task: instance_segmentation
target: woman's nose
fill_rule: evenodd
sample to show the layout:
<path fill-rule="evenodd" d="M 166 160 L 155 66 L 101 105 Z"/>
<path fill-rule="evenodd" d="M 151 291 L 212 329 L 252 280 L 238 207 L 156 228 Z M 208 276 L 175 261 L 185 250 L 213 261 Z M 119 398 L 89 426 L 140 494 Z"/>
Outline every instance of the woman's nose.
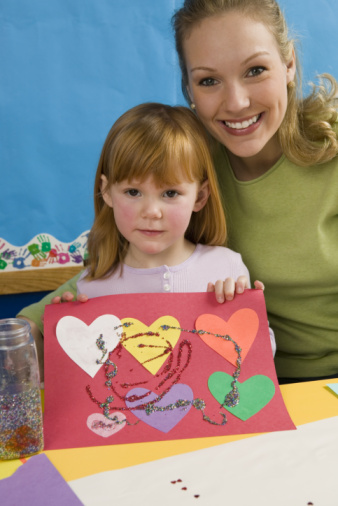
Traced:
<path fill-rule="evenodd" d="M 226 111 L 237 114 L 247 109 L 250 105 L 250 99 L 247 87 L 245 85 L 238 83 L 232 83 L 225 88 L 224 93 L 224 100 Z"/>

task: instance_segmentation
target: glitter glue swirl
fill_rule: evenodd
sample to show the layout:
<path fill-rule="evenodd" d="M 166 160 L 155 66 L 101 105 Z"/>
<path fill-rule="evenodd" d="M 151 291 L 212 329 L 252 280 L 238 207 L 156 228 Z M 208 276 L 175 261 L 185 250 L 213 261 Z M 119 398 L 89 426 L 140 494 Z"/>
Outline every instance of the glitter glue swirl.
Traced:
<path fill-rule="evenodd" d="M 173 385 L 178 383 L 184 370 L 187 368 L 190 362 L 192 353 L 192 346 L 190 341 L 185 340 L 180 343 L 177 359 L 177 365 L 172 368 L 172 348 L 168 340 L 166 349 L 162 350 L 162 354 L 169 354 L 170 359 L 168 364 L 164 368 L 161 374 L 166 374 L 158 385 L 156 389 L 160 388 L 168 381 L 176 375 L 176 377 L 164 391 L 152 401 L 143 403 L 133 407 L 119 406 L 112 405 L 115 399 L 113 395 L 109 395 L 104 402 L 95 398 L 88 384 L 86 390 L 91 400 L 101 408 L 105 417 L 117 423 L 116 417 L 110 418 L 110 412 L 117 410 L 121 411 L 140 410 L 144 410 L 147 415 L 156 412 L 162 412 L 169 411 L 190 405 L 201 412 L 204 421 L 214 425 L 224 425 L 228 422 L 225 413 L 219 413 L 223 419 L 220 423 L 213 420 L 204 413 L 206 406 L 205 400 L 197 398 L 191 401 L 180 399 L 166 406 L 158 406 L 156 405 L 170 390 Z M 237 384 L 241 369 L 242 360 L 241 355 L 242 348 L 228 335 L 223 335 L 210 332 L 204 330 L 186 329 L 161 324 L 160 328 L 164 331 L 171 329 L 178 330 L 192 334 L 202 335 L 208 334 L 233 343 L 237 355 L 236 368 L 232 376 L 233 380 L 231 383 L 232 390 L 225 396 L 224 402 L 220 406 L 234 407 L 239 404 L 240 398 Z M 105 373 L 107 380 L 104 384 L 122 401 L 126 402 L 126 396 L 121 396 L 115 391 L 112 380 L 117 375 L 118 371 L 116 364 L 111 360 L 112 352 L 108 353 L 108 358 L 103 362 L 103 360 L 107 353 L 102 335 L 100 335 L 96 342 L 97 346 L 102 353 L 102 358 L 96 363 L 104 363 Z M 158 333 L 149 332 L 139 333 L 128 337 L 128 339 L 134 339 L 143 336 L 159 336 Z M 150 391 L 140 396 L 133 396 L 127 400 L 133 402 L 147 397 L 151 393 Z M 121 349 L 121 343 L 127 338 L 124 333 L 118 346 L 115 350 L 118 354 Z M 133 323 L 126 322 L 121 325 L 113 329 L 116 330 L 120 327 L 129 327 Z M 182 359 L 183 349 L 187 347 L 187 356 L 184 362 Z M 135 386 L 132 384 L 122 383 L 125 388 Z M 137 425 L 128 422 L 128 420 L 123 420 L 123 423 L 127 422 L 128 425 Z M 153 360 L 158 359 L 157 355 Z"/>

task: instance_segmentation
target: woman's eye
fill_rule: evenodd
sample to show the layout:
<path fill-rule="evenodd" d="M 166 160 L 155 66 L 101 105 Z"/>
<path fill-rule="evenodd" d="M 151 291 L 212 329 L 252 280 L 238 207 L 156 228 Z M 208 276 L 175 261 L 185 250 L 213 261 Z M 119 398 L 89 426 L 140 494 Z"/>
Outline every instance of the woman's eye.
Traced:
<path fill-rule="evenodd" d="M 178 194 L 179 193 L 175 190 L 166 190 L 168 191 L 164 192 L 163 196 L 165 197 L 172 198 L 176 197 Z"/>
<path fill-rule="evenodd" d="M 200 86 L 205 86 L 207 87 L 212 86 L 216 84 L 216 80 L 212 78 L 203 78 L 199 83 Z"/>
<path fill-rule="evenodd" d="M 265 67 L 259 66 L 255 67 L 254 67 L 249 70 L 248 75 L 249 77 L 253 77 L 258 76 L 264 72 L 266 70 Z"/>
<path fill-rule="evenodd" d="M 139 196 L 140 192 L 136 189 L 130 189 L 125 192 L 125 193 L 132 197 L 134 197 Z"/>

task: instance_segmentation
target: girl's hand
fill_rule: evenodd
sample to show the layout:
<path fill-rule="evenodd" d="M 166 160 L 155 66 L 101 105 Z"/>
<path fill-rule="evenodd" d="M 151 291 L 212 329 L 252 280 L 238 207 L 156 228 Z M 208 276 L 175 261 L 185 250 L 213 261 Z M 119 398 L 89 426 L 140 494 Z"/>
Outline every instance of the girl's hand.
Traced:
<path fill-rule="evenodd" d="M 218 279 L 215 284 L 211 283 L 212 282 L 208 283 L 207 292 L 215 292 L 216 299 L 219 303 L 223 303 L 227 300 L 229 301 L 233 300 L 235 294 L 240 294 L 244 292 L 244 290 L 250 288 L 249 281 L 246 276 L 240 276 L 236 282 L 233 278 L 228 278 L 224 281 Z M 255 288 L 264 290 L 264 286 L 263 283 L 257 280 L 254 283 Z"/>
<path fill-rule="evenodd" d="M 60 296 L 56 296 L 51 299 L 51 304 L 56 304 L 64 302 L 70 302 L 74 299 L 74 295 L 70 292 L 65 292 Z M 82 302 L 87 302 L 88 300 L 88 296 L 84 294 L 79 294 L 76 299 L 77 301 Z M 44 313 L 41 317 L 41 321 L 44 322 Z"/>
<path fill-rule="evenodd" d="M 70 292 L 65 292 L 60 296 L 58 296 L 54 297 L 51 301 L 52 304 L 55 304 L 63 302 L 70 302 L 74 299 L 74 295 Z M 87 302 L 88 300 L 88 296 L 84 294 L 79 294 L 76 299 L 78 301 L 83 302 Z"/>

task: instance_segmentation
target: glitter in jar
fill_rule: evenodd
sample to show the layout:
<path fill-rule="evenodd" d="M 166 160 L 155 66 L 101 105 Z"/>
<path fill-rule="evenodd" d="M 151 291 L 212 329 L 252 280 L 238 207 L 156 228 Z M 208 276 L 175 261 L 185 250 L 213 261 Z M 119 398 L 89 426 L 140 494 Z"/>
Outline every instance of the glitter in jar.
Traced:
<path fill-rule="evenodd" d="M 0 459 L 17 459 L 37 453 L 43 449 L 43 430 L 41 406 L 40 393 L 39 389 L 35 388 L 30 390 L 13 394 L 0 395 Z"/>

